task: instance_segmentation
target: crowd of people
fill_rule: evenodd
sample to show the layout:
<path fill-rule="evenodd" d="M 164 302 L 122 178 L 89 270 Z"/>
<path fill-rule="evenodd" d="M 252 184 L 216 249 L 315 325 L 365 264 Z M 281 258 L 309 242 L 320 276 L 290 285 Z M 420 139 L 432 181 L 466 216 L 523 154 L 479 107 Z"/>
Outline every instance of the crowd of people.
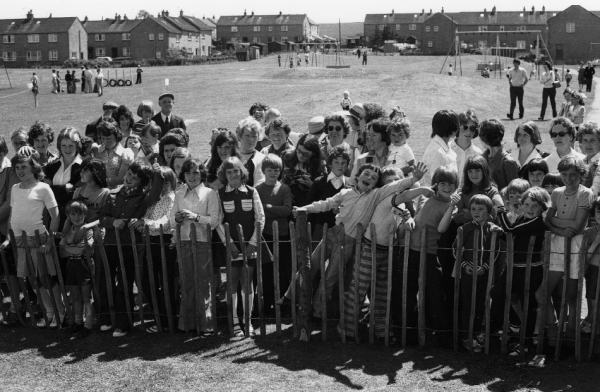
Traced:
<path fill-rule="evenodd" d="M 184 120 L 173 113 L 175 98 L 170 92 L 159 96 L 157 113 L 152 101 L 141 101 L 135 118 L 128 106 L 105 102 L 101 116 L 86 126 L 83 132 L 69 126 L 56 133 L 56 155 L 49 150 L 56 132 L 42 121 L 13 131 L 10 141 L 16 154 L 9 160 L 7 142 L 0 137 L 0 228 L 8 262 L 8 287 L 13 293 L 26 291 L 35 309 L 38 327 L 69 327 L 71 332 L 85 336 L 95 327 L 116 337 L 126 336 L 131 326 L 126 314 L 134 306 L 142 306 L 150 297 L 149 273 L 144 275 L 134 298 L 134 252 L 149 251 L 155 261 L 166 253 L 168 275 L 162 279 L 160 263 L 154 262 L 157 292 L 166 289 L 161 282 L 172 282 L 172 307 L 180 331 L 200 330 L 207 335 L 217 331 L 210 296 L 219 289 L 226 251 L 232 259 L 231 284 L 238 294 L 232 297 L 235 334 L 241 334 L 253 312 L 256 263 L 272 263 L 273 239 L 279 237 L 280 293 L 275 292 L 272 268 L 262 268 L 266 312 L 287 303 L 293 290 L 289 221 L 307 213 L 315 242 L 310 279 L 314 279 L 313 316 L 322 317 L 323 300 L 333 302 L 339 271 L 344 268 L 344 312 L 338 333 L 354 336 L 354 306 L 364 304 L 373 273 L 376 277 L 374 320 L 377 337 L 385 334 L 389 240 L 411 233 L 408 251 L 407 324 L 416 325 L 417 296 L 424 295 L 427 327 L 442 341 L 451 327 L 453 276 L 460 273 L 460 330 L 467 329 L 471 312 L 475 313 L 475 340 L 462 336 L 465 349 L 480 352 L 484 327 L 483 312 L 488 274 L 494 253 L 491 330 L 500 331 L 506 292 L 506 233 L 514 236 L 514 269 L 510 321 L 515 328 L 525 324 L 530 344 L 543 329 L 556 323 L 561 297 L 554 295 L 546 308 L 541 307 L 544 235 L 551 232 L 548 288 L 552 294 L 567 271 L 566 311 L 571 329 L 576 325 L 577 279 L 584 269 L 589 310 L 597 308 L 594 297 L 598 286 L 600 201 L 600 130 L 597 123 L 583 123 L 583 98 L 567 88 L 563 107 L 544 133 L 530 120 L 517 125 L 512 152 L 506 149 L 504 124 L 496 119 L 479 120 L 472 108 L 460 113 L 443 109 L 433 115 L 431 139 L 418 162 L 410 146 L 411 122 L 398 107 L 387 111 L 378 103 L 352 103 L 347 90 L 337 112 L 309 119 L 306 132 L 294 132 L 279 110 L 257 101 L 233 131 L 221 127 L 211 131 L 210 156 L 205 162 L 190 154 Z M 395 246 L 392 276 L 392 318 L 399 322 L 402 297 L 402 246 Z M 57 245 L 68 296 L 64 297 L 58 287 L 58 271 L 47 250 Z M 528 299 L 523 297 L 529 238 L 535 237 Z M 425 251 L 426 293 L 418 293 L 419 261 Z M 17 307 L 13 303 L 3 319 L 7 323 L 17 323 Z M 325 285 L 318 285 L 321 254 L 326 257 Z M 110 318 L 107 288 L 111 287 L 117 319 Z M 543 137 L 550 137 L 554 144 L 552 152 L 539 150 Z M 471 308 L 472 278 L 477 275 L 475 310 Z M 353 255 L 357 239 L 362 241 L 361 255 Z M 205 257 L 209 246 L 213 257 L 213 270 Z M 591 330 L 590 317 L 582 321 L 585 333 Z M 136 248 L 149 235 L 150 248 Z M 243 271 L 244 259 L 249 263 L 249 281 Z M 478 136 L 485 150 L 472 143 Z M 491 254 L 494 232 L 499 237 Z M 101 262 L 105 251 L 108 269 Z M 375 272 L 370 257 L 376 255 Z"/>

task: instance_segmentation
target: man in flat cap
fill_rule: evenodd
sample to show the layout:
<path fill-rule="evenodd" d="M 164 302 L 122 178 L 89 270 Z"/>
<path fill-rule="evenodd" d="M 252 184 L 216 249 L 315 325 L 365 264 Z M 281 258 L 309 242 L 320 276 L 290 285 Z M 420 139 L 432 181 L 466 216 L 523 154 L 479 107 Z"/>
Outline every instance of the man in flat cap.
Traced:
<path fill-rule="evenodd" d="M 115 121 L 114 116 L 114 112 L 118 109 L 118 104 L 113 101 L 107 101 L 102 105 L 103 112 L 102 116 L 98 119 L 94 121 L 86 126 L 85 135 L 93 139 L 95 143 L 100 143 L 100 135 L 98 135 L 97 126 L 100 122 L 105 121 Z"/>
<path fill-rule="evenodd" d="M 165 135 L 170 129 L 177 128 L 181 128 L 186 130 L 186 126 L 184 120 L 180 117 L 172 114 L 172 110 L 174 103 L 174 95 L 171 93 L 164 93 L 160 95 L 158 100 L 161 111 L 151 119 L 161 128 L 162 132 L 161 137 Z"/>

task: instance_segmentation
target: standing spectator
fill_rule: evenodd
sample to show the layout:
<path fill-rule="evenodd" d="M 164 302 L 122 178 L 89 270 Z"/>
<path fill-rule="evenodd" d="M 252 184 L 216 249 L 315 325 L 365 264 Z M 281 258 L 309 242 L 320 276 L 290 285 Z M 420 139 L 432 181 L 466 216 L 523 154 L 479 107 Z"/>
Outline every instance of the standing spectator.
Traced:
<path fill-rule="evenodd" d="M 143 128 L 151 122 L 154 115 L 153 105 L 152 101 L 148 100 L 143 100 L 139 105 L 136 114 L 141 118 L 134 124 L 133 128 L 134 132 L 135 132 L 141 135 Z M 162 128 L 161 133 L 162 135 Z"/>
<path fill-rule="evenodd" d="M 595 68 L 589 60 L 583 72 L 584 74 L 586 88 L 586 92 L 591 92 L 592 85 L 595 72 Z"/>
<path fill-rule="evenodd" d="M 547 105 L 548 97 L 550 100 L 552 110 L 552 114 L 553 118 L 557 116 L 556 104 L 555 100 L 556 94 L 556 89 L 555 85 L 557 77 L 550 63 L 546 61 L 543 64 L 545 71 L 541 74 L 540 82 L 543 86 L 542 103 L 540 115 L 541 116 L 537 119 L 541 121 L 544 120 L 545 113 Z"/>
<path fill-rule="evenodd" d="M 462 185 L 463 169 L 467 159 L 473 156 L 480 155 L 484 152 L 481 149 L 472 143 L 473 139 L 478 137 L 479 133 L 479 122 L 477 117 L 473 110 L 470 109 L 465 112 L 459 114 L 459 129 L 455 139 L 450 142 L 450 147 L 456 154 L 457 158 L 458 180 L 458 184 Z"/>
<path fill-rule="evenodd" d="M 86 92 L 86 76 L 85 71 L 86 67 L 82 66 L 81 69 L 81 91 L 82 93 Z"/>
<path fill-rule="evenodd" d="M 549 154 L 542 155 L 536 147 L 542 143 L 541 135 L 537 126 L 534 121 L 527 121 L 527 122 L 520 124 L 516 130 L 514 140 L 518 148 L 511 153 L 512 158 L 519 164 L 520 168 L 519 176 L 524 179 L 528 179 L 527 174 L 529 171 L 527 166 L 531 160 L 543 158 Z"/>
<path fill-rule="evenodd" d="M 459 117 L 454 111 L 442 110 L 436 113 L 432 120 L 432 132 L 430 141 L 425 150 L 423 155 L 422 162 L 429 168 L 436 169 L 442 167 L 446 167 L 452 171 L 457 171 L 457 154 L 449 147 L 449 141 L 456 136 L 459 126 Z M 421 185 L 426 186 L 432 185 L 432 175 L 426 172 L 421 181 Z"/>
<path fill-rule="evenodd" d="M 65 81 L 67 85 L 67 93 L 70 94 L 72 93 L 72 78 L 71 74 L 69 70 L 67 70 L 65 77 Z"/>
<path fill-rule="evenodd" d="M 226 129 L 222 129 L 214 131 L 211 146 L 211 154 L 205 165 L 207 169 L 207 180 L 206 182 L 209 187 L 217 191 L 223 186 L 219 181 L 217 173 L 220 166 L 225 159 L 232 156 L 238 156 L 238 140 L 234 133 Z"/>
<path fill-rule="evenodd" d="M 260 132 L 261 126 L 259 122 L 253 118 L 249 117 L 239 122 L 236 129 L 236 134 L 240 143 L 239 156 L 241 160 L 248 172 L 248 175 L 244 182 L 250 186 L 255 186 L 264 180 L 264 175 L 261 168 L 261 164 L 264 156 L 257 148 L 257 144 Z"/>
<path fill-rule="evenodd" d="M 93 81 L 94 77 L 93 73 L 92 72 L 86 64 L 85 68 L 84 73 L 86 93 L 93 93 L 94 87 L 95 85 Z"/>
<path fill-rule="evenodd" d="M 101 68 L 99 66 L 96 71 L 95 81 L 98 94 L 99 97 L 103 95 L 103 84 L 104 76 Z"/>
<path fill-rule="evenodd" d="M 368 124 L 367 128 L 365 144 L 368 152 L 360 155 L 356 160 L 350 179 L 352 183 L 356 179 L 359 168 L 365 164 L 370 164 L 381 169 L 391 164 L 391 156 L 389 147 L 391 143 L 391 140 L 388 132 L 388 128 L 391 123 L 388 119 L 381 118 L 373 121 Z"/>
<path fill-rule="evenodd" d="M 552 120 L 549 133 L 555 146 L 555 151 L 551 152 L 548 156 L 544 158 L 548 166 L 549 173 L 554 174 L 558 174 L 558 163 L 564 158 L 568 156 L 572 156 L 583 161 L 585 159 L 585 155 L 575 150 L 573 147 L 576 137 L 576 128 L 572 121 L 564 117 L 558 117 Z"/>
<path fill-rule="evenodd" d="M 567 68 L 566 73 L 564 78 L 566 83 L 566 87 L 570 87 L 570 83 L 572 79 L 573 75 L 570 73 L 570 69 L 568 69 Z"/>
<path fill-rule="evenodd" d="M 136 71 L 136 83 L 134 84 L 142 84 L 142 76 L 143 70 L 141 66 L 142 65 L 138 65 Z"/>
<path fill-rule="evenodd" d="M 250 107 L 249 112 L 250 116 L 254 118 L 260 125 L 257 147 L 256 148 L 260 151 L 267 146 L 271 143 L 265 134 L 265 126 L 267 125 L 266 118 L 266 113 L 269 109 L 269 106 L 267 104 L 260 102 L 256 102 Z"/>
<path fill-rule="evenodd" d="M 575 125 L 577 127 L 582 124 L 585 116 L 585 100 L 586 96 L 582 93 L 576 92 L 571 93 L 571 105 L 569 105 L 565 116 L 571 120 Z"/>
<path fill-rule="evenodd" d="M 518 177 L 519 173 L 519 165 L 503 147 L 502 142 L 505 131 L 504 127 L 500 121 L 495 119 L 489 119 L 482 122 L 480 126 L 480 138 L 482 142 L 486 144 L 488 148 L 483 155 L 487 160 L 489 167 L 491 179 L 497 185 L 498 189 L 502 189 L 507 186 L 510 181 Z"/>
<path fill-rule="evenodd" d="M 36 121 L 29 130 L 28 135 L 28 142 L 39 154 L 38 163 L 43 166 L 57 159 L 57 156 L 51 152 L 48 148 L 54 139 L 54 132 L 50 126 L 42 122 Z"/>
<path fill-rule="evenodd" d="M 120 105 L 117 109 L 115 116 L 119 128 L 122 134 L 122 138 L 120 142 L 123 147 L 126 147 L 126 142 L 127 138 L 131 135 L 133 131 L 134 121 L 132 112 L 130 111 L 128 107 L 124 105 Z"/>
<path fill-rule="evenodd" d="M 507 117 L 513 121 L 513 115 L 517 99 L 519 106 L 519 118 L 523 118 L 524 112 L 523 100 L 524 90 L 524 86 L 527 84 L 528 80 L 527 72 L 522 68 L 520 68 L 520 60 L 516 58 L 513 61 L 513 68 L 509 70 L 507 76 L 510 88 L 510 108 Z"/>
<path fill-rule="evenodd" d="M 594 196 L 597 196 L 600 189 L 600 173 L 598 173 L 598 168 L 600 160 L 600 130 L 597 123 L 592 122 L 586 122 L 580 126 L 577 135 L 577 139 L 581 152 L 585 154 L 584 163 L 588 166 L 588 171 L 581 181 L 582 185 L 592 189 L 594 192 Z"/>
<path fill-rule="evenodd" d="M 117 127 L 114 122 L 103 122 L 98 125 L 98 130 L 101 136 L 101 144 L 98 150 L 93 156 L 104 163 L 106 167 L 108 188 L 115 188 L 123 183 L 126 174 L 130 166 L 134 160 L 132 151 L 123 147 L 120 143 L 122 137 L 122 133 Z"/>
<path fill-rule="evenodd" d="M 362 65 L 364 66 L 368 65 L 367 64 L 368 59 L 367 61 L 368 56 L 367 54 L 367 50 L 365 49 L 362 54 Z"/>
<path fill-rule="evenodd" d="M 59 91 L 58 77 L 55 69 L 52 70 L 51 78 L 52 88 L 52 92 L 53 94 L 57 94 Z"/>
<path fill-rule="evenodd" d="M 115 121 L 114 115 L 119 105 L 112 101 L 106 101 L 102 107 L 103 113 L 101 117 L 86 126 L 85 132 L 85 136 L 89 137 L 93 139 L 95 143 L 100 143 L 100 135 L 97 128 L 100 123 L 104 121 L 111 122 Z"/>
<path fill-rule="evenodd" d="M 271 144 L 268 146 L 263 148 L 261 152 L 263 155 L 274 154 L 281 158 L 289 151 L 293 149 L 293 146 L 287 137 L 290 135 L 291 129 L 289 125 L 285 120 L 278 118 L 269 123 L 266 127 L 266 136 L 269 140 Z"/>
<path fill-rule="evenodd" d="M 185 121 L 180 117 L 171 113 L 175 102 L 173 93 L 164 93 L 159 96 L 158 100 L 161 111 L 151 119 L 161 128 L 163 137 L 169 130 L 175 128 L 181 128 L 186 131 Z"/>
<path fill-rule="evenodd" d="M 586 84 L 585 72 L 585 68 L 583 62 L 580 62 L 580 66 L 578 70 L 578 78 L 579 92 L 582 92 Z"/>
<path fill-rule="evenodd" d="M 314 181 L 325 173 L 319 147 L 318 139 L 310 134 L 305 134 L 299 140 L 295 150 L 287 152 L 283 159 L 284 166 L 282 182 L 290 187 L 293 197 L 293 205 L 298 207 L 303 206 L 309 203 L 309 191 Z"/>
<path fill-rule="evenodd" d="M 327 161 L 330 154 L 339 147 L 343 148 L 348 154 L 350 158 L 348 164 L 347 171 L 352 169 L 351 164 L 353 161 L 353 150 L 346 140 L 347 137 L 350 131 L 350 127 L 346 119 L 347 118 L 340 114 L 332 114 L 325 117 L 324 123 L 325 125 L 324 129 L 326 136 L 320 140 L 321 157 L 325 161 Z M 349 172 L 344 174 L 349 175 Z"/>

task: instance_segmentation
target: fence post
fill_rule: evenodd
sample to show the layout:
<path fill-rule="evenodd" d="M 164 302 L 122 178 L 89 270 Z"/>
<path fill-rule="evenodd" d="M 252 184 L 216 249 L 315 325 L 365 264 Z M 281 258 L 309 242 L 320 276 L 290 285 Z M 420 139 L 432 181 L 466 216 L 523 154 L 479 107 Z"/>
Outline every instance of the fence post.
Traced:
<path fill-rule="evenodd" d="M 142 284 L 142 275 L 140 262 L 138 252 L 135 233 L 133 226 L 129 226 L 129 231 L 131 242 L 132 253 L 134 261 L 134 266 L 136 286 L 137 286 L 139 303 L 138 306 L 139 307 L 140 327 L 143 331 L 145 326 L 144 305 L 144 294 Z M 155 288 L 151 288 L 152 291 Z"/>
<path fill-rule="evenodd" d="M 592 311 L 592 330 L 590 336 L 589 348 L 588 353 L 587 359 L 591 360 L 594 350 L 594 345 L 595 337 L 599 334 L 597 333 L 598 323 L 598 315 L 600 307 L 599 305 L 600 299 L 600 283 L 598 283 L 596 286 L 594 298 L 594 308 Z M 595 282 L 600 282 L 600 267 L 599 266 Z"/>
<path fill-rule="evenodd" d="M 100 258 L 102 259 L 102 264 L 104 271 L 105 283 L 107 291 L 107 297 L 112 327 L 116 325 L 116 314 L 114 302 L 113 287 L 113 282 L 111 278 L 111 273 L 109 264 L 104 245 L 102 236 L 98 236 L 98 250 L 100 254 Z"/>
<path fill-rule="evenodd" d="M 401 332 L 402 348 L 405 348 L 407 343 L 407 296 L 408 272 L 408 268 L 410 249 L 410 238 L 413 231 L 407 230 L 405 230 L 403 259 L 402 274 L 402 317 Z"/>
<path fill-rule="evenodd" d="M 171 295 L 166 256 L 165 245 L 163 234 L 164 233 L 162 224 L 160 227 L 160 235 L 159 235 L 161 254 L 161 265 L 163 277 L 163 294 L 165 303 L 165 307 L 167 312 L 167 317 L 169 328 L 170 333 L 174 333 L 175 331 L 173 312 L 171 300 Z"/>
<path fill-rule="evenodd" d="M 163 332 L 158 302 L 156 284 L 154 273 L 154 265 L 151 247 L 149 229 L 148 225 L 144 225 L 144 238 L 146 254 L 146 258 L 148 269 L 148 276 L 150 288 L 150 295 L 152 303 L 155 321 L 159 332 Z M 135 235 L 133 227 L 130 227 L 130 232 L 132 235 L 132 240 L 135 240 Z M 138 253 L 135 251 L 137 247 L 133 245 L 134 254 Z"/>
<path fill-rule="evenodd" d="M 522 317 L 520 333 L 519 344 L 521 348 L 521 354 L 525 354 L 524 348 L 526 337 L 526 332 L 528 325 L 529 303 L 532 261 L 533 253 L 536 237 L 531 236 L 529 241 L 526 259 L 525 281 L 523 291 L 523 317 Z"/>
<path fill-rule="evenodd" d="M 360 343 L 358 320 L 359 316 L 359 267 L 361 258 L 362 248 L 362 238 L 364 234 L 364 228 L 361 224 L 357 224 L 357 235 L 354 258 L 354 266 L 353 270 L 354 278 L 354 287 L 348 289 L 352 289 L 354 293 L 353 316 L 353 327 L 355 342 Z"/>
<path fill-rule="evenodd" d="M 371 237 L 371 278 L 370 282 L 371 286 L 370 298 L 369 315 L 369 343 L 374 345 L 375 337 L 375 316 L 376 294 L 376 272 L 377 268 L 376 257 L 376 247 L 377 245 L 376 238 L 377 240 L 375 224 L 373 222 L 370 227 Z"/>
<path fill-rule="evenodd" d="M 320 272 L 321 276 L 320 283 L 322 294 L 322 310 L 321 314 L 322 318 L 322 323 L 321 327 L 322 331 L 322 341 L 325 342 L 327 338 L 327 306 L 326 283 L 325 258 L 327 247 L 327 234 L 328 226 L 326 222 L 323 226 L 323 231 L 321 243 L 320 262 Z"/>
<path fill-rule="evenodd" d="M 582 249 L 580 248 L 578 256 L 578 260 L 579 268 L 578 272 L 577 291 L 577 297 L 575 319 L 575 358 L 577 362 L 581 362 L 581 321 L 582 305 L 582 301 L 585 300 L 582 296 L 583 288 L 584 271 L 586 264 L 586 258 L 587 250 Z M 588 315 L 590 311 L 588 308 Z"/>
<path fill-rule="evenodd" d="M 468 340 L 470 348 L 474 339 L 474 324 L 475 316 L 477 309 L 476 305 L 477 299 L 476 295 L 477 289 L 478 274 L 479 264 L 480 257 L 483 265 L 483 251 L 480 256 L 479 248 L 480 233 L 479 230 L 475 230 L 473 242 L 472 247 L 472 259 L 473 266 L 471 278 L 471 294 L 470 309 L 468 329 Z"/>
<path fill-rule="evenodd" d="M 226 295 L 228 328 L 229 330 L 230 336 L 234 337 L 233 314 L 233 304 L 232 306 L 233 289 L 231 280 L 232 272 L 231 247 L 231 237 L 229 223 L 225 223 L 224 228 L 225 233 L 226 261 L 226 265 L 227 291 Z M 236 288 L 236 296 L 237 294 L 237 286 Z"/>
<path fill-rule="evenodd" d="M 386 307 L 385 322 L 384 341 L 385 347 L 389 346 L 390 336 L 391 303 L 392 284 L 393 270 L 393 261 L 394 239 L 393 233 L 389 238 L 388 245 L 387 276 Z"/>
<path fill-rule="evenodd" d="M 505 299 L 503 315 L 503 331 L 501 339 L 501 353 L 506 355 L 507 351 L 509 332 L 509 316 L 511 303 L 512 293 L 513 268 L 514 266 L 514 237 L 510 232 L 507 236 L 507 262 L 505 294 Z"/>
<path fill-rule="evenodd" d="M 48 291 L 53 309 L 54 317 L 57 321 L 58 329 L 60 329 L 62 322 L 58 308 L 58 301 L 61 299 L 55 297 L 53 287 L 47 267 L 46 262 L 46 257 L 45 250 L 41 248 L 43 246 L 42 242 L 40 238 L 40 234 L 37 229 L 35 232 L 35 244 L 37 255 L 37 262 L 39 270 L 41 276 L 40 279 L 43 283 L 46 282 Z M 58 269 L 54 271 L 58 274 Z M 67 300 L 65 297 L 65 301 Z M 65 309 L 66 312 L 66 306 Z"/>
<path fill-rule="evenodd" d="M 257 285 L 258 307 L 260 322 L 260 334 L 263 338 L 266 334 L 264 307 L 263 279 L 262 260 L 262 248 L 263 244 L 261 243 L 262 235 L 258 235 L 257 242 L 257 256 L 256 265 Z M 261 227 L 260 222 L 255 222 L 255 229 L 257 233 L 261 233 Z M 266 242 L 264 246 L 268 246 Z"/>
<path fill-rule="evenodd" d="M 426 238 L 427 234 L 425 228 L 421 233 L 421 242 L 419 266 L 418 287 L 418 338 L 420 347 L 424 347 L 426 342 L 426 306 L 425 302 L 426 292 L 426 261 L 427 255 Z"/>
<path fill-rule="evenodd" d="M 338 287 L 339 313 L 340 327 L 342 331 L 341 338 L 342 343 L 346 343 L 346 327 L 345 318 L 344 283 L 345 263 L 341 262 L 338 269 Z M 337 240 L 340 251 L 340 256 L 341 260 L 345 260 L 345 231 L 342 223 L 339 232 L 338 230 L 338 235 Z"/>
<path fill-rule="evenodd" d="M 463 231 L 462 227 L 459 227 L 457 233 L 457 252 L 456 259 L 453 272 L 454 278 L 454 287 L 453 310 L 453 343 L 454 351 L 458 351 L 459 343 L 459 294 L 460 288 L 461 266 L 463 255 L 463 250 L 464 242 Z"/>
<path fill-rule="evenodd" d="M 238 223 L 237 228 L 238 237 L 240 240 L 240 251 L 242 256 L 243 264 L 243 281 L 242 285 L 243 289 L 242 291 L 244 324 L 244 335 L 249 338 L 250 334 L 250 329 L 251 317 L 249 296 L 250 290 L 250 277 L 247 253 L 246 249 L 246 243 L 242 226 Z"/>
<path fill-rule="evenodd" d="M 298 337 L 298 328 L 296 314 L 296 285 L 297 263 L 296 235 L 295 224 L 290 221 L 289 224 L 290 229 L 291 251 L 291 281 L 290 286 L 291 290 L 291 313 L 293 329 L 293 337 L 296 338 Z"/>
<path fill-rule="evenodd" d="M 281 293 L 280 280 L 279 261 L 280 257 L 279 242 L 279 235 L 278 224 L 277 220 L 273 220 L 273 263 L 274 285 L 275 312 L 276 330 L 278 334 L 281 332 L 281 310 L 280 297 Z"/>
<path fill-rule="evenodd" d="M 485 339 L 484 352 L 486 355 L 489 354 L 490 337 L 490 326 L 491 296 L 491 292 L 493 285 L 495 265 L 496 254 L 496 250 L 497 232 L 493 232 L 491 239 L 490 261 L 489 263 L 488 278 L 485 297 Z"/>
<path fill-rule="evenodd" d="M 541 294 L 542 298 L 541 303 L 538 303 L 538 311 L 536 319 L 536 324 L 539 328 L 538 335 L 537 354 L 543 354 L 544 341 L 546 324 L 548 297 L 548 283 L 549 265 L 550 251 L 551 233 L 547 230 L 545 233 L 543 253 L 543 277 L 541 286 L 542 290 Z"/>
<path fill-rule="evenodd" d="M 26 232 L 22 231 L 21 237 L 26 255 L 26 263 L 28 272 L 27 277 L 30 281 L 30 285 L 33 287 L 37 297 L 42 309 L 44 320 L 48 326 L 50 322 L 47 317 L 47 311 L 50 309 L 45 309 L 43 302 L 41 300 L 41 294 L 38 279 L 38 272 L 33 263 L 31 255 L 31 248 L 30 248 Z"/>
<path fill-rule="evenodd" d="M 127 315 L 130 326 L 133 327 L 133 319 L 131 303 L 129 295 L 129 288 L 130 286 L 128 281 L 127 274 L 125 268 L 123 253 L 120 236 L 120 229 L 115 229 L 115 235 L 116 239 L 118 256 L 122 275 L 122 279 L 124 295 L 126 310 Z M 143 315 L 142 317 L 142 326 L 143 324 Z M 144 308 L 141 305 L 140 308 Z M 138 287 L 138 292 L 140 290 Z M 140 310 L 143 312 L 143 309 Z"/>
<path fill-rule="evenodd" d="M 202 334 L 201 333 L 201 314 L 200 309 L 202 300 L 201 299 L 200 285 L 199 278 L 200 273 L 199 270 L 199 258 L 197 246 L 197 232 L 195 223 L 191 222 L 190 225 L 190 238 L 191 242 L 193 263 L 194 285 L 194 300 L 195 308 L 194 306 L 195 320 L 196 330 L 198 335 Z"/>
<path fill-rule="evenodd" d="M 214 273 L 214 256 L 212 246 L 212 237 L 213 231 L 210 224 L 206 224 L 207 254 L 207 269 L 210 276 L 210 320 L 207 316 L 205 318 L 210 331 L 207 331 L 217 333 L 217 313 L 216 309 L 217 305 L 216 292 L 217 288 L 215 284 Z M 218 268 L 216 273 L 220 274 L 220 269 Z"/>
<path fill-rule="evenodd" d="M 298 274 L 299 278 L 298 283 L 299 291 L 299 313 L 297 322 L 299 331 L 299 340 L 307 342 L 310 340 L 311 331 L 310 326 L 310 321 L 312 294 L 312 285 L 310 273 L 311 267 L 311 253 L 310 251 L 311 247 L 309 230 L 306 212 L 299 212 L 296 219 L 297 235 L 297 241 L 296 245 L 297 251 L 297 256 Z"/>
<path fill-rule="evenodd" d="M 30 321 L 33 327 L 36 325 L 35 318 L 33 314 L 32 306 L 29 295 L 25 282 L 26 277 L 22 279 L 17 277 L 18 282 L 20 290 L 23 294 L 26 302 L 26 309 L 30 316 Z M 9 229 L 8 235 L 10 239 L 11 250 L 16 264 L 18 259 L 18 254 L 16 238 L 12 229 Z"/>
<path fill-rule="evenodd" d="M 564 269 L 562 286 L 561 295 L 561 305 L 560 309 L 556 345 L 555 347 L 554 358 L 557 362 L 560 358 L 561 345 L 565 319 L 567 311 L 566 306 L 566 301 L 567 285 L 570 274 L 570 264 L 571 242 L 569 238 L 565 237 L 564 240 Z"/>
<path fill-rule="evenodd" d="M 67 294 L 64 283 L 63 275 L 56 247 L 54 234 L 51 232 L 48 233 L 49 238 L 50 250 L 54 265 L 56 270 L 59 286 L 65 302 L 65 307 L 67 304 Z M 93 278 L 93 274 L 92 275 Z"/>

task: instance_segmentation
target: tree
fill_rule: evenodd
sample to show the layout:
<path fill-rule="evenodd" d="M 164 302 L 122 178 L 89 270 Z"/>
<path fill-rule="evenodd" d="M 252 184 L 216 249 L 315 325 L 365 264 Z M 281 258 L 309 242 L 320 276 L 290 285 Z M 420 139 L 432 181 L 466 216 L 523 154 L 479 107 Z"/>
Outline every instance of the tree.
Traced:
<path fill-rule="evenodd" d="M 147 11 L 143 9 L 141 10 L 139 10 L 137 14 L 136 19 L 144 19 L 152 15 Z"/>

